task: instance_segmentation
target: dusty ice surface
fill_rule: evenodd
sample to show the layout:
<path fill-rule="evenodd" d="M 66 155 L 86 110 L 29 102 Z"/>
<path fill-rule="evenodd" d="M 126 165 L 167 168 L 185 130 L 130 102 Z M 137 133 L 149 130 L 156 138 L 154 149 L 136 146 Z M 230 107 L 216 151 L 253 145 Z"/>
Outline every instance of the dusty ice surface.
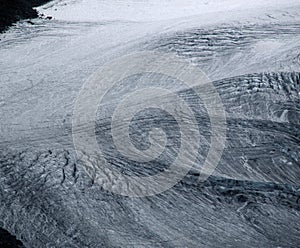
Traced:
<path fill-rule="evenodd" d="M 295 247 L 300 243 L 299 190 L 300 168 L 299 139 L 300 99 L 300 48 L 299 1 L 260 1 L 248 2 L 236 0 L 210 1 L 155 1 L 128 1 L 67 0 L 53 2 L 39 8 L 40 13 L 53 16 L 54 20 L 34 20 L 35 25 L 22 22 L 1 37 L 0 120 L 0 174 L 0 225 L 15 235 L 28 247 L 204 247 L 232 246 Z M 175 54 L 200 67 L 213 81 L 226 109 L 227 119 L 227 144 L 219 165 L 213 175 L 204 183 L 197 183 L 197 171 L 193 171 L 172 189 L 156 196 L 141 198 L 122 197 L 105 191 L 87 175 L 73 148 L 71 129 L 72 112 L 75 100 L 85 80 L 100 66 L 114 58 L 139 51 L 157 51 Z M 129 173 L 151 174 L 156 172 L 156 167 L 143 167 L 121 159 L 110 144 L 103 142 L 102 147 L 115 166 Z M 200 153 L 199 163 L 203 160 L 209 146 L 209 122 L 206 112 L 199 109 L 199 125 L 203 133 L 203 148 Z M 176 123 L 162 113 L 156 113 L 155 117 L 161 117 L 164 128 L 169 128 L 170 142 L 177 147 Z M 99 127 L 98 133 L 106 142 L 111 141 L 103 134 L 106 124 L 105 114 L 98 110 L 98 118 L 105 120 Z M 203 105 L 188 91 L 182 93 L 195 108 Z M 149 115 L 139 115 L 137 127 L 141 130 Z M 118 96 L 116 89 L 111 96 Z"/>

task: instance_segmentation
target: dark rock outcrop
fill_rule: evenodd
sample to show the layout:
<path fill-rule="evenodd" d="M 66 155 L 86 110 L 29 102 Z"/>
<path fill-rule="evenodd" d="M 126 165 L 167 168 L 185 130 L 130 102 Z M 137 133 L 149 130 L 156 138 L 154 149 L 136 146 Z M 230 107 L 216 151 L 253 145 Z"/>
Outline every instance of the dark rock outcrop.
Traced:
<path fill-rule="evenodd" d="M 32 7 L 36 7 L 49 1 L 50 0 L 0 0 L 0 33 L 4 31 L 10 26 L 14 23 L 22 19 L 26 19 L 39 17 L 37 11 Z"/>
<path fill-rule="evenodd" d="M 4 229 L 0 228 L 0 247 L 11 248 L 24 248 L 24 247 L 21 241 L 17 240 L 15 236 L 11 235 L 9 232 Z"/>

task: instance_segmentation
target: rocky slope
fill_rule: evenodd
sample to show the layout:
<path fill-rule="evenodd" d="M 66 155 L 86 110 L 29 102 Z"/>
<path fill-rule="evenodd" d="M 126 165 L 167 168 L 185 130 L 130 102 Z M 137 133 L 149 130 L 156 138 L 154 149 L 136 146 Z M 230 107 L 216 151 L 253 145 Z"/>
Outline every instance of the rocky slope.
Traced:
<path fill-rule="evenodd" d="M 22 19 L 26 19 L 37 18 L 38 16 L 38 12 L 32 7 L 36 7 L 49 1 L 50 0 L 8 0 L 10 1 L 5 0 L 1 0 L 0 3 L 0 32 L 4 31 L 10 26 L 18 21 Z"/>

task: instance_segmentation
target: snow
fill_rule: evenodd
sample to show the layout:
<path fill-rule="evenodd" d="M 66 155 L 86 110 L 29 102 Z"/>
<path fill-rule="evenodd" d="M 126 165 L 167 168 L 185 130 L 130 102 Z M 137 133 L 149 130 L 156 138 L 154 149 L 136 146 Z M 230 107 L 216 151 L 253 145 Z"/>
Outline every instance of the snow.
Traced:
<path fill-rule="evenodd" d="M 280 9 L 287 6 L 293 7 L 298 5 L 300 1 L 294 0 L 268 0 L 262 1 L 258 0 L 254 1 L 234 0 L 112 0 L 82 0 L 74 1 L 64 0 L 62 1 L 57 1 L 59 5 L 51 3 L 45 6 L 38 8 L 44 14 L 52 16 L 57 20 L 95 22 L 96 21 L 133 21 L 138 22 L 157 21 L 203 15 L 209 13 L 212 19 L 214 13 L 222 12 L 223 15 L 227 15 L 233 12 L 239 12 L 247 10 L 272 9 Z"/>

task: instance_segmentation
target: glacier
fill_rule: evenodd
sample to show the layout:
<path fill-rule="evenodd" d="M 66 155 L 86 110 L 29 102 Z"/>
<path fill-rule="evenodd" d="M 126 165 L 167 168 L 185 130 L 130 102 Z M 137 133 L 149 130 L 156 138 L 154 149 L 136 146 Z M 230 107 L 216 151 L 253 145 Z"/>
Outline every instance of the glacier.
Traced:
<path fill-rule="evenodd" d="M 299 0 L 276 1 L 204 0 L 170 1 L 146 0 L 55 0 L 37 8 L 39 12 L 54 19 L 32 19 L 33 25 L 24 20 L 19 22 L 0 36 L 0 65 L 1 71 L 0 114 L 0 227 L 7 230 L 21 240 L 25 247 L 258 247 L 296 247 L 300 245 L 300 128 L 300 47 Z M 84 163 L 78 158 L 72 136 L 72 119 L 76 100 L 86 80 L 100 67 L 119 57 L 140 52 L 154 52 L 171 54 L 199 68 L 208 76 L 219 95 L 226 113 L 226 145 L 219 163 L 210 177 L 203 182 L 199 182 L 199 170 L 192 168 L 186 176 L 172 188 L 153 196 L 137 197 L 127 197 L 107 191 L 86 171 Z M 119 100 L 137 84 L 157 86 L 163 81 L 175 86 L 179 84 L 178 80 L 145 74 L 131 77 L 116 85 L 107 94 L 101 107 L 97 111 L 95 132 L 99 146 L 104 151 L 104 155 L 119 172 L 129 175 L 152 175 L 166 169 L 180 148 L 180 134 L 177 121 L 164 111 L 145 111 L 136 115 L 129 129 L 134 146 L 145 151 L 149 146 L 149 129 L 152 124 L 166 132 L 169 151 L 153 163 L 141 163 L 126 159 L 117 151 L 110 133 L 111 115 Z M 210 119 L 204 104 L 193 92 L 195 89 L 184 89 L 177 92 L 195 111 L 201 139 L 198 163 L 203 164 L 211 143 L 211 130 Z M 166 97 L 164 101 L 173 104 L 173 97 Z M 130 86 L 122 90 L 123 83 Z"/>

